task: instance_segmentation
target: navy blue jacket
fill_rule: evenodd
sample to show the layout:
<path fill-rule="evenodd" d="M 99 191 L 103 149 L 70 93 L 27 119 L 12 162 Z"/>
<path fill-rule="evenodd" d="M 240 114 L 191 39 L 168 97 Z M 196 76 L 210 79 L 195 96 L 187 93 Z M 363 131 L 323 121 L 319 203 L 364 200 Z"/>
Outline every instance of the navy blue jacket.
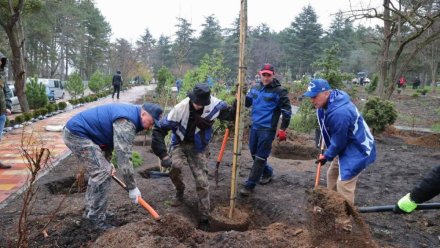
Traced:
<path fill-rule="evenodd" d="M 251 115 L 252 123 L 252 129 L 269 129 L 276 130 L 281 113 L 282 115 L 281 129 L 285 130 L 289 126 L 291 115 L 291 106 L 287 90 L 283 88 L 278 80 L 274 78 L 272 83 L 266 86 L 264 86 L 262 82 L 252 87 L 248 94 L 246 96 L 245 107 L 252 107 Z"/>
<path fill-rule="evenodd" d="M 96 144 L 100 146 L 104 146 L 109 149 L 113 149 L 114 145 L 113 140 L 113 122 L 118 119 L 123 118 L 128 120 L 133 123 L 136 128 L 136 133 L 144 129 L 142 125 L 140 116 L 141 110 L 141 106 L 129 104 L 116 103 L 114 104 L 108 104 L 92 108 L 79 113 L 74 116 L 67 122 L 66 126 L 72 134 L 92 140 Z"/>

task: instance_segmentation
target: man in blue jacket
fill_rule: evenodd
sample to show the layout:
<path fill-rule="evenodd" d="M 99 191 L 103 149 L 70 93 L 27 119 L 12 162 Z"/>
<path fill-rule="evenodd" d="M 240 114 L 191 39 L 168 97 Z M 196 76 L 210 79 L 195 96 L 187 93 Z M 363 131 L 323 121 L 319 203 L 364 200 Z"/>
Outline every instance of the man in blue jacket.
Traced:
<path fill-rule="evenodd" d="M 134 179 L 134 169 L 131 161 L 132 143 L 135 137 L 136 133 L 145 129 L 151 129 L 154 124 L 158 122 L 162 113 L 162 109 L 157 104 L 145 103 L 141 106 L 129 104 L 117 104 L 108 104 L 92 108 L 79 113 L 72 117 L 67 123 L 64 129 L 63 138 L 66 145 L 72 152 L 84 165 L 89 176 L 88 184 L 86 192 L 86 205 L 83 218 L 91 223 L 96 229 L 105 231 L 114 227 L 106 222 L 106 217 L 110 214 L 106 212 L 107 206 L 108 192 L 110 188 L 111 176 L 115 171 L 110 161 L 113 149 L 115 151 L 118 167 L 121 168 L 125 182 L 129 191 L 129 197 L 135 204 L 141 194 Z"/>
<path fill-rule="evenodd" d="M 311 102 L 317 110 L 317 115 L 318 121 L 325 144 L 327 148 L 323 156 L 318 161 L 323 165 L 328 161 L 333 161 L 330 166 L 327 172 L 327 188 L 334 190 L 341 194 L 348 202 L 354 204 L 355 189 L 358 178 L 360 174 L 364 169 L 375 161 L 376 157 L 376 153 L 375 142 L 367 124 L 347 93 L 341 90 L 331 88 L 327 81 L 323 79 L 313 79 L 309 84 L 304 96 L 311 98 Z M 334 158 L 339 157 L 339 164 Z"/>
<path fill-rule="evenodd" d="M 291 116 L 291 106 L 287 90 L 281 86 L 280 82 L 274 77 L 275 72 L 274 67 L 270 64 L 264 64 L 259 73 L 261 76 L 261 81 L 252 88 L 246 96 L 245 107 L 252 107 L 251 114 L 252 126 L 250 132 L 249 147 L 253 161 L 253 165 L 248 178 L 240 192 L 242 196 L 249 196 L 253 191 L 257 183 L 266 184 L 270 182 L 273 176 L 273 168 L 266 162 L 270 154 L 273 141 L 276 135 L 280 141 L 286 140 L 286 130 L 289 125 Z M 276 134 L 276 131 L 281 114 L 282 119 L 280 128 Z"/>

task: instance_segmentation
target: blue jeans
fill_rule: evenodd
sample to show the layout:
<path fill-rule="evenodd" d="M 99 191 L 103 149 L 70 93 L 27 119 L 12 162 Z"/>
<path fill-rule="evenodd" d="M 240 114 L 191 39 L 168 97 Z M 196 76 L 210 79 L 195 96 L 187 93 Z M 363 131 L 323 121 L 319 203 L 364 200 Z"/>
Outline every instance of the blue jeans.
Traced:
<path fill-rule="evenodd" d="M 272 145 L 276 133 L 275 130 L 261 130 L 251 129 L 250 137 L 249 142 L 249 147 L 252 157 L 254 160 L 254 165 L 250 175 L 248 179 L 244 185 L 249 188 L 254 188 L 258 182 L 262 175 L 272 176 L 273 170 L 272 166 L 267 163 L 267 159 L 271 153 Z M 264 168 L 262 171 L 254 167 L 258 166 L 260 163 L 255 160 L 264 160 Z M 257 173 L 258 175 L 254 174 Z"/>
<path fill-rule="evenodd" d="M 0 139 L 1 141 L 3 130 L 5 125 L 6 119 L 6 115 L 4 114 L 2 115 L 0 115 Z"/>

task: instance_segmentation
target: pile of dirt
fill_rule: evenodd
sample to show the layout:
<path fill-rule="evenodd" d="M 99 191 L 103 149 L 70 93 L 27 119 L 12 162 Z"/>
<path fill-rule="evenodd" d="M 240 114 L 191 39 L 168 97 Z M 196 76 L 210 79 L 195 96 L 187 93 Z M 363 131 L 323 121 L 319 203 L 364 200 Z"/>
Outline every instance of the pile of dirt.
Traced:
<path fill-rule="evenodd" d="M 414 145 L 431 148 L 440 148 L 440 134 L 428 134 L 430 135 L 425 135 L 420 137 L 410 138 L 406 139 L 406 143 L 409 144 Z"/>
<path fill-rule="evenodd" d="M 291 133 L 289 132 L 287 136 L 287 140 L 285 142 L 281 142 L 275 141 L 272 146 L 272 151 L 271 155 L 278 158 L 282 159 L 305 160 L 316 159 L 319 154 L 319 150 L 315 146 L 315 141 L 309 136 L 302 134 Z"/>
<path fill-rule="evenodd" d="M 311 241 L 313 245 L 318 246 L 323 243 L 328 247 L 340 247 L 340 244 L 344 244 L 344 247 L 377 247 L 372 238 L 368 227 L 355 209 L 352 204 L 346 201 L 341 195 L 334 191 L 319 186 L 316 190 L 308 191 L 309 197 L 308 201 L 309 207 L 308 209 L 310 218 L 309 229 L 311 237 Z"/>

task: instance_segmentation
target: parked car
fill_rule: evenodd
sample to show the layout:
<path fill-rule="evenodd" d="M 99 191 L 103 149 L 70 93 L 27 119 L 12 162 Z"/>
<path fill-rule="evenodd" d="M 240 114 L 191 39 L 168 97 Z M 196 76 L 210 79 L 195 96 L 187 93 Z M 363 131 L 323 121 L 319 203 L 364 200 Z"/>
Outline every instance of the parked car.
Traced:
<path fill-rule="evenodd" d="M 352 83 L 355 84 L 364 85 L 370 83 L 370 79 L 367 77 L 367 73 L 365 72 L 358 72 L 356 78 L 352 79 Z"/>
<path fill-rule="evenodd" d="M 38 78 L 38 83 L 41 83 L 49 87 L 50 90 L 53 90 L 55 99 L 63 99 L 65 94 L 64 89 L 64 87 L 60 79 L 52 79 Z"/>
<path fill-rule="evenodd" d="M 11 99 L 12 103 L 12 107 L 11 111 L 14 113 L 18 112 L 22 112 L 18 99 L 18 96 L 17 98 L 16 93 L 15 86 L 11 84 L 8 84 L 8 86 L 10 89 L 12 93 L 12 97 Z"/>
<path fill-rule="evenodd" d="M 17 98 L 15 86 L 12 84 L 8 84 L 9 88 L 11 89 L 12 95 L 11 102 L 12 100 L 12 110 L 10 110 L 14 113 L 18 112 L 22 112 L 21 107 L 19 103 L 18 96 Z M 50 102 L 55 102 L 55 97 L 54 90 L 51 89 L 46 85 L 45 89 L 47 97 Z"/>

